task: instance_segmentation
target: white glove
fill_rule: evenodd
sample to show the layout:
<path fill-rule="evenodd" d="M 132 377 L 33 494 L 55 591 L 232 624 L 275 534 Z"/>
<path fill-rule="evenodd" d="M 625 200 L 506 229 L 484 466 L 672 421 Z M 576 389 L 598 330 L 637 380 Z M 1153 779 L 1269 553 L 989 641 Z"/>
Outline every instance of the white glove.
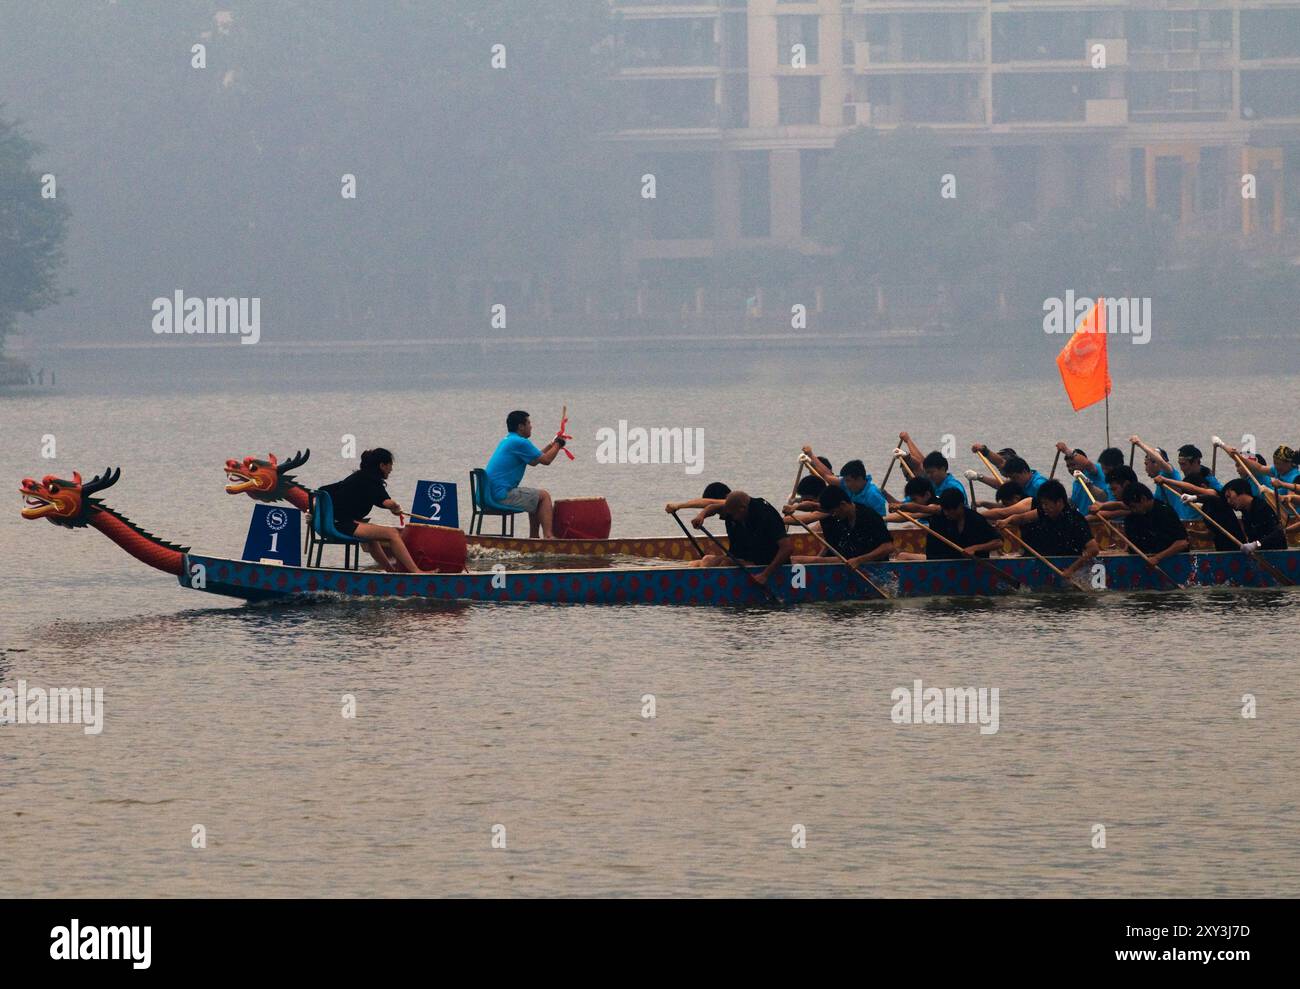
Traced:
<path fill-rule="evenodd" d="M 1182 493 L 1180 496 L 1180 500 L 1185 504 L 1190 504 L 1196 501 L 1196 496 L 1190 493 Z"/>
<path fill-rule="evenodd" d="M 893 456 L 898 457 L 902 457 L 906 456 L 905 452 L 900 448 L 895 448 L 893 452 Z"/>
<path fill-rule="evenodd" d="M 1251 541 L 1251 542 L 1242 543 L 1241 550 L 1247 553 L 1253 553 L 1261 548 L 1261 543 L 1258 541 Z"/>
<path fill-rule="evenodd" d="M 964 475 L 967 479 L 971 480 L 975 480 L 979 478 L 979 475 L 977 471 L 970 469 L 964 470 Z"/>

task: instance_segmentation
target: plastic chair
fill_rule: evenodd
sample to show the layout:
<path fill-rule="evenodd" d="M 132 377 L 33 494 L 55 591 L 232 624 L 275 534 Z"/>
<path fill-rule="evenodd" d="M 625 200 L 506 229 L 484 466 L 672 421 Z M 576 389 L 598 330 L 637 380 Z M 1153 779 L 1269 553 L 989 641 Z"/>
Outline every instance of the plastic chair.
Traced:
<path fill-rule="evenodd" d="M 343 545 L 345 554 L 344 559 L 344 569 L 359 570 L 360 553 L 363 541 L 355 537 L 343 534 L 336 528 L 331 497 L 325 490 L 318 490 L 312 499 L 311 527 L 316 558 L 312 563 L 309 548 L 308 565 L 317 568 L 321 567 L 324 547 L 328 545 Z"/>
<path fill-rule="evenodd" d="M 470 534 L 481 534 L 484 516 L 499 516 L 501 520 L 501 534 L 514 536 L 514 517 L 522 512 L 520 508 L 502 505 L 491 499 L 490 488 L 485 469 L 475 468 L 470 471 L 470 486 L 472 509 Z M 509 530 L 507 533 L 507 519 L 509 523 Z"/>

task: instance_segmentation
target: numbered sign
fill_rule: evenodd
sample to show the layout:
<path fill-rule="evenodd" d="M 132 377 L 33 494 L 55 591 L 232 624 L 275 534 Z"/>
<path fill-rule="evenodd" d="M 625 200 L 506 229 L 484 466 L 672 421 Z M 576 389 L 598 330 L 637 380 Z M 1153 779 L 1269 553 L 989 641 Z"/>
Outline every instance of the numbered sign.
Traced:
<path fill-rule="evenodd" d="M 276 505 L 255 504 L 242 557 L 244 561 L 257 562 L 264 560 L 273 560 L 289 566 L 299 566 L 301 562 L 301 532 L 302 514 L 298 509 Z"/>
<path fill-rule="evenodd" d="M 459 529 L 457 493 L 456 483 L 450 482 L 442 482 L 421 480 L 417 484 L 410 511 L 414 514 L 428 517 L 434 521 L 426 524 L 435 524 Z M 410 524 L 422 524 L 419 520 L 412 519 Z"/>

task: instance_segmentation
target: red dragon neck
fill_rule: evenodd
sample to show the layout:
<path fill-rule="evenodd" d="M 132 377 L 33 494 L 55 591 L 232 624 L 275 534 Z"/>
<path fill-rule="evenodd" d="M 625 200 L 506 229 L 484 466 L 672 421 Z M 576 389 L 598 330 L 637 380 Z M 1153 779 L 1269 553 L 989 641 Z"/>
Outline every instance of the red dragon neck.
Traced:
<path fill-rule="evenodd" d="M 285 498 L 296 508 L 304 512 L 309 510 L 310 504 L 310 495 L 308 489 L 304 487 L 296 482 L 290 482 L 287 486 L 285 494 Z"/>
<path fill-rule="evenodd" d="M 101 532 L 138 560 L 164 572 L 176 576 L 181 575 L 183 556 L 189 549 L 160 539 L 143 530 L 107 506 L 98 503 L 90 512 L 89 524 Z"/>

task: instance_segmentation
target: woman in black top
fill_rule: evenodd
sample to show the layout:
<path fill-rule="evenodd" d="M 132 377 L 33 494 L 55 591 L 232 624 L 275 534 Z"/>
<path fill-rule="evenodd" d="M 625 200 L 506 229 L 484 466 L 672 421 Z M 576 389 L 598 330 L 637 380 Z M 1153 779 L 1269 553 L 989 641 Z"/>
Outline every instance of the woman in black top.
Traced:
<path fill-rule="evenodd" d="M 320 488 L 329 495 L 332 501 L 335 526 L 339 532 L 366 541 L 366 548 L 384 570 L 400 570 L 412 573 L 420 572 L 405 545 L 397 528 L 372 524 L 363 520 L 373 507 L 382 507 L 399 516 L 403 514 L 399 504 L 389 497 L 384 483 L 393 468 L 394 456 L 386 449 L 379 448 L 362 452 L 359 469 L 343 480 Z"/>

